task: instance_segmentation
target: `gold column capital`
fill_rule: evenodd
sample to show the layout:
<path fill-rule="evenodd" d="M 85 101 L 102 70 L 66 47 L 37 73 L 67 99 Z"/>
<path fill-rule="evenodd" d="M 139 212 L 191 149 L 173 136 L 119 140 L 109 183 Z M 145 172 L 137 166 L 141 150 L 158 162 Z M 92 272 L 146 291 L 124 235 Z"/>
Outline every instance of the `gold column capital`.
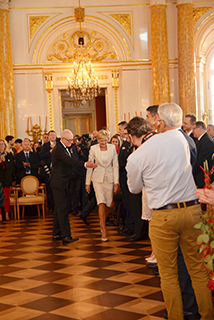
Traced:
<path fill-rule="evenodd" d="M 112 86 L 114 90 L 118 90 L 119 86 L 119 71 L 112 71 Z"/>
<path fill-rule="evenodd" d="M 9 4 L 10 0 L 0 0 L 0 10 L 9 10 Z"/>
<path fill-rule="evenodd" d="M 47 73 L 46 75 L 45 73 L 45 78 L 46 90 L 49 94 L 50 93 L 53 91 L 53 80 L 52 80 L 53 78 L 51 73 Z"/>

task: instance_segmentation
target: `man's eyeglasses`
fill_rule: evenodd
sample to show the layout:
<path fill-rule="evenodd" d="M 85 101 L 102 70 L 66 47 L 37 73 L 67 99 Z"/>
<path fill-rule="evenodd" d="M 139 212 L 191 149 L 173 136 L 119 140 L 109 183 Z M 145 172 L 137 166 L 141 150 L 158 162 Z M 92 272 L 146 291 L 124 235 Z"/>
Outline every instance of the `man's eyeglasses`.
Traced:
<path fill-rule="evenodd" d="M 72 142 L 74 140 L 72 139 L 68 139 L 64 137 L 64 139 L 68 141 L 68 142 Z"/>

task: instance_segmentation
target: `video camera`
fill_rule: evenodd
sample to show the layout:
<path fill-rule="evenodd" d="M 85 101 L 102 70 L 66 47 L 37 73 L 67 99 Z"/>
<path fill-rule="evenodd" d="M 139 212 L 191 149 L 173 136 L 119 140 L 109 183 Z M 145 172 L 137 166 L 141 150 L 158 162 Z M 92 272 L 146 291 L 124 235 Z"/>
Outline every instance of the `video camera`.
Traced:
<path fill-rule="evenodd" d="M 84 150 L 88 149 L 88 142 L 92 141 L 91 140 L 91 138 L 89 134 L 83 134 L 82 136 L 76 139 L 77 142 L 81 142 L 82 143 L 78 144 L 78 148 L 79 146 L 84 153 Z"/>

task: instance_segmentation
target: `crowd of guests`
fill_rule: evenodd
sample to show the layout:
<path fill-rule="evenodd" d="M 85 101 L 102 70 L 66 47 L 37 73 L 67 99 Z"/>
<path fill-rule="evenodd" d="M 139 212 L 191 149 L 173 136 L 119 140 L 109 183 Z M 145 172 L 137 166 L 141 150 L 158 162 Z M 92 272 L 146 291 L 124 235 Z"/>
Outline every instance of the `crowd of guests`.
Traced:
<path fill-rule="evenodd" d="M 206 288 L 206 273 L 198 262 L 196 242 L 198 231 L 194 230 L 194 224 L 201 220 L 201 207 L 198 202 L 214 204 L 214 191 L 199 189 L 204 187 L 204 174 L 201 169 L 205 160 L 209 169 L 213 168 L 214 140 L 214 126 L 197 120 L 195 114 L 186 114 L 182 120 L 182 109 L 176 104 L 154 105 L 147 108 L 146 120 L 140 117 L 135 117 L 128 122 L 122 120 L 118 125 L 118 133 L 112 136 L 108 128 L 104 127 L 81 136 L 73 135 L 71 131 L 64 129 L 59 140 L 53 130 L 44 135 L 42 143 L 31 141 L 27 138 L 14 140 L 12 135 L 0 140 L 0 180 L 3 186 L 5 219 L 9 220 L 9 202 L 10 188 L 13 182 L 18 184 L 25 175 L 31 174 L 46 184 L 49 213 L 53 213 L 53 241 L 62 240 L 64 245 L 79 240 L 71 236 L 68 212 L 78 216 L 84 223 L 89 226 L 88 215 L 98 205 L 102 241 L 108 242 L 107 225 L 120 225 L 119 234 L 126 235 L 131 242 L 148 238 L 148 225 L 150 230 L 150 235 L 153 251 L 147 259 L 148 266 L 152 268 L 155 274 L 160 274 L 162 281 L 162 288 L 168 312 L 164 317 L 172 320 L 189 319 L 199 319 L 199 311 L 204 319 L 210 320 L 214 317 L 210 295 Z M 109 211 L 117 212 L 115 220 L 109 220 Z M 214 172 L 209 176 L 214 182 Z M 2 221 L 2 209 L 0 209 L 0 221 Z"/>

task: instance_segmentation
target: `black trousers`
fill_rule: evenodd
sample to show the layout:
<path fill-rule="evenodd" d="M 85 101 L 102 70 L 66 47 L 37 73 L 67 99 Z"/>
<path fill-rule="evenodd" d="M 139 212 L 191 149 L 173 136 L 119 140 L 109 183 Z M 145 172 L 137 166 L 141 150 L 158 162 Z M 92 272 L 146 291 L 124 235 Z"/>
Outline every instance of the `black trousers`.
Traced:
<path fill-rule="evenodd" d="M 52 190 L 54 198 L 55 208 L 54 206 L 53 221 L 53 236 L 60 234 L 61 234 L 63 238 L 71 235 L 69 218 L 68 214 L 68 210 L 67 195 L 68 190 L 64 189 L 64 190 L 57 188 L 52 188 Z"/>

